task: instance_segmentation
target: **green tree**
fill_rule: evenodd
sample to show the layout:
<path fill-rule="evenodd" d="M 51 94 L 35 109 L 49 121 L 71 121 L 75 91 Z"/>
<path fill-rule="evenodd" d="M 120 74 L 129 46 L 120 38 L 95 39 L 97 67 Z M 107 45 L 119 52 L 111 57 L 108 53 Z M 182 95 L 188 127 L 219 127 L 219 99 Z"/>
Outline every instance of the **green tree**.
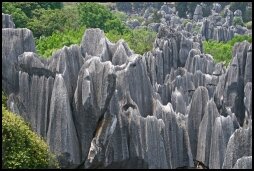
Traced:
<path fill-rule="evenodd" d="M 176 9 L 178 12 L 179 17 L 184 18 L 186 18 L 186 13 L 188 10 L 187 6 L 187 2 L 176 2 L 175 5 L 176 5 Z"/>
<path fill-rule="evenodd" d="M 32 12 L 34 17 L 28 22 L 27 27 L 28 28 L 33 31 L 33 35 L 37 38 L 41 36 L 51 36 L 54 31 L 58 31 L 62 32 L 66 29 L 72 28 L 77 29 L 79 26 L 77 19 L 78 21 L 78 13 L 77 9 L 73 8 L 63 9 L 56 9 L 52 10 L 50 9 L 46 10 L 41 8 L 40 9 L 36 9 Z"/>
<path fill-rule="evenodd" d="M 241 17 L 234 17 L 233 22 L 233 24 L 234 26 L 239 25 L 243 26 L 244 25 L 243 21 Z"/>
<path fill-rule="evenodd" d="M 237 10 L 238 9 L 242 11 L 242 17 L 244 22 L 246 22 L 248 17 L 246 14 L 246 8 L 249 4 L 251 2 L 231 2 L 230 5 L 230 10 L 233 12 Z"/>
<path fill-rule="evenodd" d="M 2 9 L 4 13 L 12 15 L 16 28 L 28 28 L 27 24 L 32 21 L 29 20 L 36 20 L 33 18 L 37 11 L 43 9 L 61 9 L 63 6 L 62 2 L 3 2 L 2 7 Z M 42 22 L 44 21 L 40 21 L 38 22 Z M 47 11 L 50 12 L 52 11 Z"/>
<path fill-rule="evenodd" d="M 21 9 L 14 6 L 13 3 L 9 2 L 4 2 L 3 1 L 2 6 L 3 13 L 12 15 L 13 21 L 15 23 L 15 27 L 18 28 L 25 28 L 29 20 L 29 19 L 26 15 Z"/>
<path fill-rule="evenodd" d="M 247 35 L 235 35 L 230 41 L 226 42 L 218 42 L 213 40 L 205 41 L 203 42 L 204 48 L 205 53 L 210 54 L 211 54 L 216 62 L 226 62 L 226 65 L 228 65 L 232 59 L 232 49 L 235 43 L 244 41 L 245 40 L 246 40 L 251 43 L 252 41 L 252 37 Z"/>
<path fill-rule="evenodd" d="M 120 33 L 122 34 L 126 29 L 126 27 L 124 23 L 116 16 L 106 7 L 97 3 L 88 2 L 86 3 L 80 3 L 78 6 L 79 15 L 80 19 L 80 23 L 88 28 L 99 28 L 107 32 L 113 29 L 114 29 Z"/>
<path fill-rule="evenodd" d="M 105 23 L 109 20 L 113 19 L 113 16 L 109 9 L 104 6 L 97 3 L 89 2 L 84 2 L 86 3 L 81 3 L 78 5 L 78 9 L 80 18 L 80 22 L 81 24 L 86 26 L 89 28 L 100 28 L 104 30 L 105 28 Z"/>
<path fill-rule="evenodd" d="M 204 17 L 208 17 L 211 13 L 211 11 L 213 7 L 213 2 L 203 2 L 204 5 L 202 6 L 203 16 Z"/>
<path fill-rule="evenodd" d="M 187 4 L 188 12 L 189 12 L 193 15 L 195 11 L 196 7 L 200 2 L 187 2 Z"/>
<path fill-rule="evenodd" d="M 54 52 L 60 49 L 64 46 L 69 46 L 73 44 L 80 44 L 82 37 L 86 29 L 85 27 L 80 27 L 79 29 L 69 28 L 71 29 L 66 29 L 66 30 L 62 32 L 56 31 L 50 36 L 46 37 L 41 37 L 35 41 L 36 45 L 36 49 L 38 54 L 44 58 L 46 58 L 51 57 Z"/>
<path fill-rule="evenodd" d="M 35 133 L 33 132 L 29 126 L 24 120 L 24 119 L 17 115 L 8 111 L 2 104 L 2 164 L 2 168 L 15 169 L 21 168 L 25 169 L 32 168 L 38 168 L 42 169 L 51 168 L 59 168 L 57 161 L 55 157 L 49 150 L 49 148 L 45 141 Z"/>

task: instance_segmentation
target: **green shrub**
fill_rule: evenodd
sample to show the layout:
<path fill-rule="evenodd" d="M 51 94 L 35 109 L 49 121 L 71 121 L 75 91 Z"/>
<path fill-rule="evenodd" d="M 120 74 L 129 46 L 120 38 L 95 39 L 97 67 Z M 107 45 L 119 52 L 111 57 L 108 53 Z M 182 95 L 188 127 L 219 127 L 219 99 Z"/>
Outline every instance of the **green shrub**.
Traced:
<path fill-rule="evenodd" d="M 2 105 L 5 107 L 7 107 L 7 96 L 3 90 L 2 92 Z"/>
<path fill-rule="evenodd" d="M 15 27 L 18 28 L 25 28 L 27 23 L 29 20 L 29 19 L 26 15 L 21 9 L 14 6 L 13 3 L 9 2 L 3 2 L 2 7 L 3 13 L 8 14 L 10 14 L 12 16 L 13 20 L 14 24 L 15 22 Z"/>
<path fill-rule="evenodd" d="M 84 3 L 80 3 L 78 6 L 78 10 L 79 14 L 80 24 L 87 27 L 88 28 L 99 28 L 107 32 L 114 29 L 121 33 L 121 34 L 126 31 L 127 28 L 123 22 L 116 16 L 105 6 L 97 3 L 91 2 L 88 2 Z"/>
<path fill-rule="evenodd" d="M 244 25 L 243 21 L 241 17 L 234 17 L 233 22 L 233 24 L 234 26 L 239 25 L 243 26 Z"/>
<path fill-rule="evenodd" d="M 37 53 L 45 58 L 52 56 L 52 53 L 59 49 L 60 49 L 64 46 L 69 46 L 73 44 L 80 44 L 83 35 L 86 29 L 85 27 L 82 27 L 76 30 L 74 29 L 66 30 L 63 32 L 58 32 L 60 31 L 54 32 L 51 36 L 45 37 L 41 37 L 35 41 L 36 43 L 36 47 Z"/>
<path fill-rule="evenodd" d="M 77 9 L 68 7 L 70 8 L 59 9 L 49 10 L 41 9 L 37 9 L 33 11 L 34 15 L 34 17 L 28 22 L 27 27 L 28 28 L 32 31 L 34 36 L 38 38 L 41 36 L 48 36 L 52 35 L 53 32 L 58 31 L 62 32 L 66 29 L 70 28 L 75 29 L 79 27 L 78 20 L 78 13 Z"/>
<path fill-rule="evenodd" d="M 184 18 L 183 23 L 184 28 L 189 21 L 190 23 L 193 22 L 189 19 L 185 19 Z"/>
<path fill-rule="evenodd" d="M 245 40 L 249 41 L 247 42 L 252 42 L 252 37 L 247 35 L 236 35 L 238 36 L 234 36 L 234 38 L 229 41 L 225 43 L 226 42 L 218 42 L 213 40 L 205 41 L 203 43 L 205 53 L 210 54 L 211 54 L 216 62 L 222 62 L 222 61 L 226 62 L 226 65 L 228 65 L 232 58 L 232 50 L 235 43 L 244 41 Z"/>
<path fill-rule="evenodd" d="M 124 12 L 118 11 L 113 11 L 113 13 L 112 11 L 113 15 L 123 22 L 126 22 L 128 17 Z"/>
<path fill-rule="evenodd" d="M 28 28 L 27 24 L 33 17 L 34 11 L 40 9 L 61 9 L 63 6 L 62 2 L 3 2 L 2 7 L 3 13 L 9 14 L 12 15 L 16 28 Z"/>
<path fill-rule="evenodd" d="M 122 35 L 113 30 L 106 33 L 107 38 L 111 41 L 113 42 L 117 42 L 120 39 L 124 39 L 128 44 L 130 48 L 131 49 L 136 53 L 143 55 L 146 52 L 150 50 L 152 50 L 153 44 L 154 41 L 156 36 L 156 32 L 151 31 L 144 29 L 135 29 L 128 32 L 126 32 Z"/>
<path fill-rule="evenodd" d="M 246 40 L 251 43 L 252 41 L 252 36 L 244 35 L 238 35 L 234 36 L 231 40 L 227 42 L 229 44 L 233 47 L 235 43 L 244 41 L 245 40 Z"/>
<path fill-rule="evenodd" d="M 245 25 L 247 28 L 248 29 L 252 29 L 252 21 L 250 21 L 245 24 Z"/>
<path fill-rule="evenodd" d="M 8 168 L 12 169 L 23 168 L 58 168 L 58 164 L 55 157 L 49 150 L 48 145 L 44 141 L 44 140 L 31 130 L 25 121 L 19 116 L 10 112 L 3 106 L 2 107 L 2 164 L 2 168 Z"/>

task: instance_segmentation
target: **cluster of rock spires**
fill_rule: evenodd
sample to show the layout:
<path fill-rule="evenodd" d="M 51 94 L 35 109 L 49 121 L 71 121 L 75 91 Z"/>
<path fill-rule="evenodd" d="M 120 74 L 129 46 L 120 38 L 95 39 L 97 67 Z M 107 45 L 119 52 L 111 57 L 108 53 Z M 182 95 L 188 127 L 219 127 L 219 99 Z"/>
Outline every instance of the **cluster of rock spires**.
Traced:
<path fill-rule="evenodd" d="M 170 7 L 169 5 L 165 4 L 161 6 L 160 10 L 157 11 L 157 14 L 161 16 L 159 23 L 152 23 L 145 25 L 146 21 L 152 20 L 154 16 L 153 8 L 151 7 L 145 10 L 144 14 L 139 14 L 145 21 L 141 23 L 136 19 L 131 20 L 127 21 L 127 25 L 131 28 L 136 28 L 134 29 L 143 28 L 147 28 L 154 31 L 158 32 L 160 25 L 166 25 L 176 29 L 180 31 L 186 32 L 187 35 L 195 35 L 200 32 L 203 40 L 208 40 L 212 39 L 218 41 L 228 41 L 232 39 L 236 35 L 241 35 L 245 34 L 252 35 L 251 30 L 249 30 L 245 27 L 240 25 L 233 26 L 233 20 L 236 18 L 242 19 L 242 13 L 239 9 L 233 12 L 227 7 L 225 7 L 225 17 L 221 16 L 222 6 L 218 3 L 214 3 L 211 11 L 211 15 L 207 17 L 203 17 L 202 2 L 196 6 L 193 16 L 192 14 L 187 14 L 187 18 L 192 20 L 184 25 L 186 19 L 178 17 L 178 13 L 175 7 Z"/>
<path fill-rule="evenodd" d="M 134 53 L 122 39 L 113 44 L 105 37 L 104 32 L 98 29 L 87 29 L 79 46 L 75 45 L 58 50 L 51 58 L 46 60 L 39 58 L 36 52 L 33 36 L 30 30 L 23 28 L 15 29 L 10 16 L 2 13 L 2 88 L 8 95 L 8 106 L 10 110 L 24 117 L 36 132 L 46 139 L 52 151 L 57 154 L 62 161 L 62 167 L 101 168 L 176 168 L 185 166 L 194 167 L 193 159 L 199 161 L 209 168 L 252 168 L 252 44 L 245 41 L 235 45 L 233 51 L 233 57 L 228 69 L 221 63 L 215 63 L 211 55 L 202 53 L 202 42 L 197 37 L 187 38 L 183 33 L 169 27 L 160 27 L 153 49 L 142 56 Z"/>

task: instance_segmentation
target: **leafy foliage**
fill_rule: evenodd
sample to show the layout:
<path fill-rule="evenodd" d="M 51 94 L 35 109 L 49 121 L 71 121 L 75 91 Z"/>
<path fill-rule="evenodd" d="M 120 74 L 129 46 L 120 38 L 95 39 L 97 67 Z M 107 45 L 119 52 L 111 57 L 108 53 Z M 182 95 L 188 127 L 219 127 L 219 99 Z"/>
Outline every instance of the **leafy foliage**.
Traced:
<path fill-rule="evenodd" d="M 27 23 L 29 19 L 26 15 L 20 8 L 16 8 L 11 2 L 4 2 L 3 1 L 2 6 L 3 13 L 12 15 L 13 21 L 15 23 L 15 27 L 18 28 L 25 28 Z"/>
<path fill-rule="evenodd" d="M 34 10 L 43 9 L 61 9 L 63 6 L 64 5 L 60 2 L 3 2 L 2 7 L 3 13 L 4 13 L 12 15 L 16 28 L 28 28 L 27 25 L 27 24 L 31 18 L 32 19 L 34 12 Z"/>
<path fill-rule="evenodd" d="M 252 42 L 252 37 L 247 35 L 236 35 L 238 36 L 234 36 L 234 38 L 229 41 L 225 43 L 226 42 L 219 42 L 211 40 L 203 42 L 204 48 L 205 53 L 211 54 L 215 60 L 216 62 L 220 62 L 225 61 L 227 65 L 228 65 L 232 58 L 232 49 L 235 43 L 244 41 L 245 40 L 249 41 L 247 42 Z"/>
<path fill-rule="evenodd" d="M 50 10 L 52 9 L 47 10 L 43 9 L 37 9 L 33 11 L 34 15 L 34 17 L 28 22 L 27 27 L 28 28 L 33 31 L 34 36 L 38 38 L 39 37 L 43 35 L 44 36 L 49 36 L 55 31 L 59 31 L 63 32 L 66 29 L 72 28 L 77 29 L 78 27 L 78 13 L 77 9 L 73 8 L 68 8 L 64 9 L 60 9 Z"/>
<path fill-rule="evenodd" d="M 51 36 L 45 37 L 40 37 L 40 38 L 36 40 L 36 47 L 37 53 L 45 58 L 52 56 L 52 55 L 56 50 L 60 49 L 64 46 L 69 46 L 73 44 L 80 44 L 81 40 L 86 28 L 84 27 L 82 27 L 76 30 L 74 29 L 66 30 L 63 32 L 58 32 L 60 31 L 54 32 Z"/>
<path fill-rule="evenodd" d="M 97 3 L 87 2 L 85 3 L 80 3 L 78 6 L 78 10 L 80 19 L 80 23 L 88 28 L 99 28 L 107 32 L 110 30 L 115 29 L 119 32 L 123 33 L 126 28 L 124 24 L 115 16 L 113 14 L 108 8 L 104 6 Z"/>
<path fill-rule="evenodd" d="M 243 21 L 241 17 L 234 17 L 233 22 L 233 24 L 234 26 L 239 25 L 243 26 L 244 25 Z"/>
<path fill-rule="evenodd" d="M 246 7 L 252 2 L 231 2 L 230 5 L 230 10 L 234 12 L 235 11 L 238 9 L 242 11 L 242 13 L 243 21 L 245 22 L 247 21 L 247 17 L 248 17 L 246 14 Z"/>
<path fill-rule="evenodd" d="M 252 21 L 250 21 L 245 24 L 247 28 L 248 29 L 252 29 Z"/>
<path fill-rule="evenodd" d="M 48 145 L 44 141 L 44 140 L 31 130 L 26 122 L 19 116 L 10 112 L 3 106 L 2 107 L 2 151 L 3 149 L 2 158 L 2 168 L 9 168 L 13 169 L 20 168 L 58 168 L 58 164 L 55 157 L 49 150 Z"/>
<path fill-rule="evenodd" d="M 184 18 L 186 18 L 186 11 L 188 10 L 187 6 L 187 2 L 176 2 L 175 5 L 176 5 L 176 9 L 178 12 L 179 17 Z"/>
<path fill-rule="evenodd" d="M 113 30 L 107 33 L 106 34 L 106 35 L 110 41 L 115 42 L 116 42 L 121 39 L 124 39 L 128 44 L 131 49 L 135 51 L 134 52 L 142 55 L 143 54 L 148 51 L 152 49 L 154 40 L 155 40 L 156 34 L 156 32 L 151 31 L 143 29 L 135 29 L 132 31 L 126 32 L 126 33 L 122 35 Z"/>
<path fill-rule="evenodd" d="M 202 6 L 203 4 L 202 9 L 203 13 L 203 17 L 208 17 L 211 13 L 211 11 L 213 7 L 213 2 L 202 2 Z"/>
<path fill-rule="evenodd" d="M 3 90 L 2 92 L 2 105 L 5 107 L 7 107 L 7 96 Z"/>

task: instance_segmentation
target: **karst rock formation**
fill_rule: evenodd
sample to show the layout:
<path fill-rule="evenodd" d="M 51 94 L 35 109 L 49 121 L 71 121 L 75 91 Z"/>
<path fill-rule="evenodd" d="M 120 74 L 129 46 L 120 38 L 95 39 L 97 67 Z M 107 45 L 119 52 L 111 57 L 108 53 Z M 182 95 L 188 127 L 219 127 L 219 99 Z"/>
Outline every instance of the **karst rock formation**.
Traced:
<path fill-rule="evenodd" d="M 202 42 L 197 37 L 187 38 L 181 32 L 166 26 L 160 26 L 154 45 L 153 50 L 141 55 L 134 53 L 122 39 L 113 44 L 106 38 L 103 31 L 99 29 L 87 29 L 80 44 L 62 48 L 54 53 L 52 57 L 46 60 L 39 57 L 36 53 L 35 44 L 32 32 L 25 28 L 16 28 L 10 16 L 2 13 L 2 88 L 8 95 L 8 106 L 10 110 L 24 117 L 38 134 L 45 138 L 52 151 L 63 159 L 61 164 L 67 168 L 79 167 L 84 168 L 167 168 L 172 169 L 185 166 L 194 167 L 193 159 L 199 161 L 210 168 L 252 168 L 252 44 L 245 41 L 234 44 L 232 61 L 227 68 L 221 63 L 215 63 L 211 55 L 203 53 Z"/>

